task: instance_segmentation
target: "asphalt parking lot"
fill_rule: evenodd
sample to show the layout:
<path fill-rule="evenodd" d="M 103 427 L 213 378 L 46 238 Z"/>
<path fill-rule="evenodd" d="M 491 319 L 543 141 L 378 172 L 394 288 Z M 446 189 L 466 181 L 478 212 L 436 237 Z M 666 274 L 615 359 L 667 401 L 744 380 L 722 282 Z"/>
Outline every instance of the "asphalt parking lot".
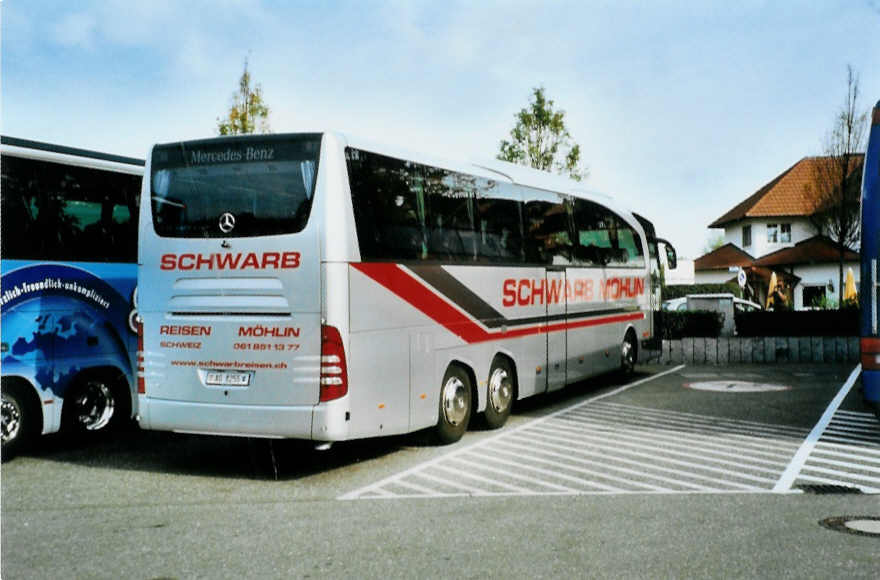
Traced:
<path fill-rule="evenodd" d="M 608 376 L 521 403 L 503 430 L 470 432 L 456 445 L 435 447 L 425 433 L 339 444 L 321 453 L 299 443 L 192 436 L 130 430 L 111 440 L 76 442 L 61 436 L 46 437 L 33 452 L 2 465 L 2 572 L 7 578 L 82 577 L 276 577 L 363 576 L 370 577 L 455 576 L 728 577 L 875 577 L 880 538 L 851 529 L 834 530 L 832 517 L 880 518 L 880 426 L 862 407 L 852 367 L 833 365 L 775 365 L 723 367 L 641 367 L 629 382 Z"/>

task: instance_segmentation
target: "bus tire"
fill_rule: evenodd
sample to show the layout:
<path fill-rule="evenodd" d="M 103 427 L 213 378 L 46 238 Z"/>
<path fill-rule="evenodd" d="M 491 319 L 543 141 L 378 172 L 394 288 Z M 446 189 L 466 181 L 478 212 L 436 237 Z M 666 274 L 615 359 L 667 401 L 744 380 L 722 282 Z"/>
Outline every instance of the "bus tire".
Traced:
<path fill-rule="evenodd" d="M 2 387 L 2 452 L 2 458 L 4 462 L 14 457 L 27 447 L 37 434 L 40 419 L 37 415 L 39 408 L 33 404 L 25 389 L 11 381 L 3 380 Z"/>
<path fill-rule="evenodd" d="M 516 377 L 511 364 L 507 358 L 498 355 L 492 362 L 487 387 L 487 401 L 484 416 L 486 426 L 490 429 L 496 429 L 502 427 L 506 422 L 511 412 L 516 388 Z"/>
<path fill-rule="evenodd" d="M 104 369 L 96 371 L 87 371 L 76 378 L 66 397 L 62 411 L 62 428 L 78 435 L 112 431 L 122 426 L 129 419 L 131 404 L 127 381 L 122 373 L 114 369 Z"/>
<path fill-rule="evenodd" d="M 442 381 L 439 402 L 439 418 L 435 429 L 436 435 L 440 442 L 444 444 L 449 444 L 460 440 L 467 430 L 471 415 L 473 386 L 469 374 L 461 367 L 457 365 L 450 365 L 445 373 Z"/>
<path fill-rule="evenodd" d="M 621 374 L 628 376 L 634 372 L 637 356 L 637 345 L 635 335 L 631 328 L 626 333 L 621 345 Z"/>

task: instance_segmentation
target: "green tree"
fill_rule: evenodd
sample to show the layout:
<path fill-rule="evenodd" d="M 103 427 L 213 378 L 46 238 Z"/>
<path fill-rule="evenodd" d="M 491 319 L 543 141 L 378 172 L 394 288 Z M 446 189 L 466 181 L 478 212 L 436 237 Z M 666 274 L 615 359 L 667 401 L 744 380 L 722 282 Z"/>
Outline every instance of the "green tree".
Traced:
<path fill-rule="evenodd" d="M 248 62 L 245 58 L 244 70 L 239 80 L 239 88 L 232 96 L 232 104 L 228 113 L 224 119 L 217 118 L 219 135 L 227 135 L 248 134 L 257 132 L 264 133 L 270 133 L 268 121 L 269 108 L 263 101 L 262 89 L 260 85 L 251 86 L 251 78 L 248 68 Z"/>
<path fill-rule="evenodd" d="M 703 254 L 707 254 L 725 245 L 725 239 L 723 234 L 710 234 L 705 243 L 703 247 Z"/>
<path fill-rule="evenodd" d="M 565 124 L 565 111 L 554 108 L 554 101 L 546 98 L 544 87 L 533 88 L 532 99 L 528 106 L 515 115 L 516 123 L 510 133 L 511 141 L 501 140 L 498 159 L 532 167 L 537 169 L 565 174 L 578 181 L 587 178 L 590 171 L 585 167 L 581 167 L 580 148 L 578 144 L 573 142 Z"/>

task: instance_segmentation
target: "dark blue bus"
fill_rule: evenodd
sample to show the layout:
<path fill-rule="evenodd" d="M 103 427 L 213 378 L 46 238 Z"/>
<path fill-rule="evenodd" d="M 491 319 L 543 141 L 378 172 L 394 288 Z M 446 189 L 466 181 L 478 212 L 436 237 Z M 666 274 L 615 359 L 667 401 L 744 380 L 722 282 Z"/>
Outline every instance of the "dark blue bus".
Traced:
<path fill-rule="evenodd" d="M 35 436 L 65 429 L 83 432 L 96 432 L 129 422 L 136 411 L 135 383 L 132 372 L 137 340 L 134 307 L 136 274 L 138 203 L 144 161 L 48 144 L 0 136 L 0 197 L 2 201 L 2 259 L 0 265 L 0 379 L 2 383 L 2 458 L 12 457 Z"/>
<path fill-rule="evenodd" d="M 880 261 L 880 101 L 872 111 L 871 124 L 864 166 L 861 203 L 861 266 L 860 289 L 861 321 L 861 357 L 863 390 L 866 403 L 873 408 L 876 414 L 880 417 L 880 329 L 878 293 L 880 293 L 880 277 L 878 277 L 878 261 Z"/>

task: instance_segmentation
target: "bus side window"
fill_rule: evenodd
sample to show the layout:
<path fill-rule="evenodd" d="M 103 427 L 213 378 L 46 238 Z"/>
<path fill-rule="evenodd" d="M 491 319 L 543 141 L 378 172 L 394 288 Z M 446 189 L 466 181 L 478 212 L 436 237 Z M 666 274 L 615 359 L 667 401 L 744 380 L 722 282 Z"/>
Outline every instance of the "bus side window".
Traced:
<path fill-rule="evenodd" d="M 587 200 L 578 199 L 574 200 L 573 215 L 577 236 L 577 247 L 575 253 L 579 260 L 590 264 L 614 267 L 645 267 L 645 260 L 641 237 L 626 221 L 603 206 Z"/>
<path fill-rule="evenodd" d="M 641 268 L 645 267 L 645 260 L 643 248 L 639 234 L 625 222 L 621 219 L 617 217 L 618 221 L 618 247 L 620 251 L 620 255 L 625 265 L 629 267 L 636 267 Z"/>
<path fill-rule="evenodd" d="M 78 235 L 81 231 L 79 217 L 68 205 L 68 201 L 79 188 L 79 183 L 72 175 L 56 167 L 47 167 L 46 173 L 34 179 L 30 184 L 37 211 L 34 225 L 37 236 L 37 257 L 44 259 L 59 259 L 76 260 L 78 256 Z"/>
<path fill-rule="evenodd" d="M 422 253 L 422 225 L 418 215 L 416 195 L 411 186 L 414 168 L 395 162 L 387 167 L 385 172 L 386 180 L 379 192 L 385 207 L 385 220 L 387 227 L 384 231 L 383 241 L 385 257 L 400 259 L 419 259 Z"/>
<path fill-rule="evenodd" d="M 65 188 L 64 213 L 69 217 L 68 221 L 75 226 L 72 232 L 73 244 L 67 249 L 70 259 L 85 261 L 135 262 L 137 257 L 137 225 L 131 214 L 129 199 L 133 197 L 140 181 L 139 177 L 123 174 L 105 174 L 75 170 L 67 176 L 73 184 Z"/>
<path fill-rule="evenodd" d="M 515 186 L 487 180 L 479 180 L 477 189 L 476 208 L 479 257 L 482 261 L 493 262 L 515 263 L 523 261 L 523 249 L 521 207 L 521 197 L 518 190 Z"/>
<path fill-rule="evenodd" d="M 572 264 L 572 248 L 570 222 L 567 198 L 547 192 L 528 191 L 524 209 L 524 224 L 526 243 L 526 261 L 536 263 L 562 265 Z"/>
<path fill-rule="evenodd" d="M 350 183 L 360 250 L 363 259 L 410 260 L 424 258 L 424 229 L 423 225 L 422 174 L 420 165 L 358 150 L 357 155 L 347 155 Z"/>
<path fill-rule="evenodd" d="M 433 259 L 466 262 L 475 260 L 475 235 L 473 223 L 473 191 L 475 178 L 435 168 L 426 168 L 426 194 L 427 220 L 429 228 L 428 247 L 429 257 Z"/>
<path fill-rule="evenodd" d="M 0 192 L 2 192 L 2 218 L 2 247 L 4 258 L 17 259 L 24 259 L 28 257 L 28 247 L 32 244 L 38 243 L 34 224 L 38 210 L 33 192 L 29 186 L 30 176 L 21 160 L 17 158 L 4 156 L 0 165 L 2 169 L 2 178 L 0 178 Z"/>
<path fill-rule="evenodd" d="M 609 228 L 612 218 L 610 212 L 593 202 L 581 199 L 575 199 L 573 206 L 573 217 L 576 233 L 576 244 L 575 254 L 579 262 L 595 266 L 605 266 L 611 259 L 610 252 L 612 244 Z"/>
<path fill-rule="evenodd" d="M 5 258 L 40 260 L 105 261 L 136 261 L 137 231 L 136 208 L 133 216 L 131 212 L 134 202 L 127 199 L 137 196 L 141 180 L 139 176 L 95 171 L 43 161 L 3 156 L 2 204 L 3 222 L 2 244 Z M 124 229 L 115 228 L 115 209 L 119 207 L 126 217 Z"/>

